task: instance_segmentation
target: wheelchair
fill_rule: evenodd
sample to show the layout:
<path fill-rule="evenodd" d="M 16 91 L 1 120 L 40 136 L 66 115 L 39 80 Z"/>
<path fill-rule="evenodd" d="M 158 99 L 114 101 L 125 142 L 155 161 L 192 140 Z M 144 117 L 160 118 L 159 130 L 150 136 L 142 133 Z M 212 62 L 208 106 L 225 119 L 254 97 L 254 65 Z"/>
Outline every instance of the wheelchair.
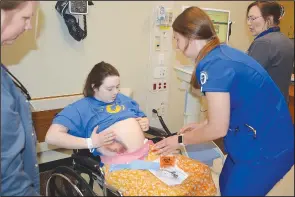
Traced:
<path fill-rule="evenodd" d="M 60 166 L 54 169 L 46 184 L 46 196 L 123 196 L 123 193 L 107 183 L 106 183 L 104 171 L 102 168 L 103 167 L 99 156 L 93 156 L 88 149 L 81 149 L 79 150 L 74 150 L 71 156 L 72 164 L 71 166 Z M 177 133 L 172 134 L 167 127 L 164 122 L 161 116 L 158 115 L 156 110 L 152 112 L 156 113 L 163 128 L 163 129 L 156 128 L 151 126 L 148 131 L 145 132 L 146 138 L 153 141 L 154 144 L 162 140 L 163 138 L 171 136 Z M 188 156 L 187 149 L 182 150 L 178 150 L 180 154 Z M 221 151 L 216 144 L 213 143 L 217 153 L 221 153 L 218 155 L 223 155 Z"/>
<path fill-rule="evenodd" d="M 46 196 L 123 196 L 122 192 L 111 186 L 106 183 L 105 178 L 104 172 L 102 168 L 102 164 L 99 156 L 93 156 L 88 149 L 80 149 L 78 150 L 73 150 L 73 154 L 71 155 L 72 165 L 70 166 L 60 166 L 54 169 L 46 184 Z M 144 132 L 148 135 L 146 138 L 153 141 L 154 144 L 165 138 L 176 134 L 171 133 L 165 124 L 161 116 L 157 114 L 161 124 L 164 130 L 154 127 L 150 127 L 148 131 Z M 94 192 L 94 183 L 96 183 L 96 191 L 98 188 L 98 191 Z M 157 111 L 152 111 L 155 113 Z"/>

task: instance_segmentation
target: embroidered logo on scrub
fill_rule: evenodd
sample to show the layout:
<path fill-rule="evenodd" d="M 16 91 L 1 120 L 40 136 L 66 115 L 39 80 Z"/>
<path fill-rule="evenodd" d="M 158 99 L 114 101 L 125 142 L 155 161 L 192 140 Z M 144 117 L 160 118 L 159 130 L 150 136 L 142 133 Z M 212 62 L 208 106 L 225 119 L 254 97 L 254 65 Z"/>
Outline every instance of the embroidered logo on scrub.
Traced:
<path fill-rule="evenodd" d="M 208 80 L 208 76 L 207 72 L 203 71 L 200 73 L 200 79 L 201 85 L 204 85 L 207 81 Z"/>
<path fill-rule="evenodd" d="M 126 108 L 125 107 L 124 105 L 116 105 L 112 104 L 114 105 L 107 105 L 106 107 L 106 111 L 111 114 L 118 113 Z"/>

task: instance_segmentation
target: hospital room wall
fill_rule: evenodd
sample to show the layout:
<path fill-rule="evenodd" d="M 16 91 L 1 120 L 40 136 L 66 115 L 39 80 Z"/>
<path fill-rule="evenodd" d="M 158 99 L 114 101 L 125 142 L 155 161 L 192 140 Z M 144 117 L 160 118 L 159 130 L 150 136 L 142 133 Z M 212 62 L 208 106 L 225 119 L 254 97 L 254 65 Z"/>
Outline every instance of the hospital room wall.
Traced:
<path fill-rule="evenodd" d="M 46 2 L 41 2 L 38 14 L 38 21 L 36 30 L 27 33 L 20 37 L 13 46 L 6 47 L 1 52 L 1 59 L 21 81 L 28 89 L 33 98 L 81 93 L 85 78 L 93 65 L 101 61 L 105 61 L 110 63 L 117 67 L 121 75 L 121 86 L 132 88 L 134 99 L 139 102 L 140 106 L 145 110 L 147 103 L 148 86 L 146 73 L 149 68 L 150 50 L 150 26 L 152 10 L 156 5 L 160 5 L 163 3 L 152 1 L 130 2 L 114 2 L 96 1 L 94 6 L 89 7 L 89 15 L 87 16 L 88 36 L 84 41 L 80 42 L 75 41 L 69 34 L 64 22 L 54 9 L 55 1 L 48 1 Z M 245 51 L 249 45 L 251 39 L 246 28 L 245 19 L 245 12 L 249 2 L 240 2 L 232 1 L 224 2 L 202 1 L 195 2 L 191 1 L 185 2 L 176 1 L 172 4 L 174 10 L 175 16 L 180 13 L 183 5 L 193 5 L 212 8 L 227 9 L 231 10 L 231 17 L 234 22 L 230 39 L 230 45 Z M 169 71 L 170 76 L 168 112 L 167 122 L 172 131 L 177 131 L 183 124 L 183 115 L 184 103 L 184 92 L 178 89 L 180 83 L 172 67 L 181 64 L 190 64 L 181 54 L 172 50 L 171 60 L 172 64 Z"/>
<path fill-rule="evenodd" d="M 252 2 L 248 1 L 186 1 L 175 1 L 174 7 L 174 11 L 175 17 L 182 12 L 182 6 L 196 6 L 204 8 L 212 8 L 219 9 L 230 10 L 231 20 L 233 21 L 232 30 L 232 35 L 230 36 L 229 45 L 243 51 L 246 51 L 253 39 L 253 38 L 249 33 L 246 22 L 246 12 L 248 5 Z M 185 98 L 185 94 L 184 90 L 179 90 L 180 85 L 181 81 L 177 78 L 176 73 L 173 69 L 174 66 L 185 65 L 192 65 L 193 63 L 182 55 L 179 51 L 174 51 L 171 56 L 173 57 L 172 62 L 170 80 L 171 85 L 169 91 L 169 103 L 168 114 L 170 114 L 170 117 L 168 117 L 168 124 L 174 131 L 178 131 L 183 125 L 184 118 L 182 113 L 178 113 L 184 111 Z M 206 107 L 202 108 L 206 110 Z"/>
<path fill-rule="evenodd" d="M 44 1 L 40 3 L 39 19 L 37 28 L 40 29 L 39 37 L 35 41 L 35 35 L 39 33 L 34 31 L 25 33 L 13 46 L 5 47 L 1 54 L 1 58 L 3 61 L 28 89 L 33 98 L 63 95 L 81 93 L 87 75 L 92 67 L 97 63 L 101 61 L 107 62 L 115 66 L 119 70 L 121 77 L 121 87 L 127 87 L 132 89 L 134 98 L 144 107 L 146 98 L 146 72 L 149 61 L 149 47 L 150 17 L 154 6 L 156 2 L 143 1 L 139 2 L 127 2 L 95 1 L 93 6 L 89 6 L 89 14 L 87 17 L 88 35 L 85 40 L 78 42 L 71 37 L 65 24 L 62 17 L 55 10 L 56 1 Z M 81 19 L 81 26 L 83 29 L 83 24 Z"/>

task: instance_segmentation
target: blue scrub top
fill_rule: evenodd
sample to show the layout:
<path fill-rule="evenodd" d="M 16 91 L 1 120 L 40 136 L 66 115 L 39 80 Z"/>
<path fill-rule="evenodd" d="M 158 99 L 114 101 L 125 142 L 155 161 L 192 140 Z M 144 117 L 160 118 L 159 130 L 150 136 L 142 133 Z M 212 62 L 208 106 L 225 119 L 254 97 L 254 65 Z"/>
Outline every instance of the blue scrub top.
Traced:
<path fill-rule="evenodd" d="M 94 128 L 98 125 L 99 127 L 97 132 L 100 132 L 104 130 L 117 122 L 130 118 L 145 117 L 145 115 L 140 109 L 138 104 L 133 100 L 131 98 L 119 93 L 116 98 L 114 102 L 110 103 L 106 103 L 98 100 L 93 97 L 86 97 L 75 102 L 64 108 L 53 120 L 53 124 L 59 124 L 64 126 L 68 128 L 68 134 L 79 137 L 88 138 L 90 137 Z M 98 155 L 99 153 L 95 151 L 93 155 Z"/>
<path fill-rule="evenodd" d="M 37 159 L 36 146 L 37 141 L 32 119 L 29 103 L 19 89 L 17 88 L 8 74 L 5 67 L 1 64 L 1 189 L 0 196 L 38 196 L 40 192 L 40 187 L 39 168 Z"/>
<path fill-rule="evenodd" d="M 196 71 L 196 76 L 201 87 L 201 91 L 205 94 L 208 92 L 228 92 L 230 95 L 230 124 L 228 132 L 224 139 L 225 149 L 235 161 L 249 161 L 274 158 L 281 152 L 289 148 L 294 148 L 294 130 L 290 113 L 284 97 L 272 79 L 262 66 L 251 57 L 238 50 L 225 45 L 219 45 L 200 61 Z"/>

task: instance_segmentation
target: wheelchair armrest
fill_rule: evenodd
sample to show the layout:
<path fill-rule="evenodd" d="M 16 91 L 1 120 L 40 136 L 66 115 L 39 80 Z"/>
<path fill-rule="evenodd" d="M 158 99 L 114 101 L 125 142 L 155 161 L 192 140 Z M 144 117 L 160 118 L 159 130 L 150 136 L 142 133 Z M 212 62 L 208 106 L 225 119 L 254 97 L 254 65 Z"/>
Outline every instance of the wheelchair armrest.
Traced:
<path fill-rule="evenodd" d="M 75 163 L 82 164 L 80 165 L 86 166 L 90 169 L 94 171 L 99 171 L 100 163 L 100 157 L 96 157 L 91 154 L 88 149 L 78 150 L 78 152 L 74 152 L 72 155 L 72 157 Z"/>
<path fill-rule="evenodd" d="M 151 135 L 152 135 L 156 137 L 167 137 L 167 133 L 163 130 L 158 128 L 152 127 L 150 126 L 148 131 L 144 132 Z"/>

